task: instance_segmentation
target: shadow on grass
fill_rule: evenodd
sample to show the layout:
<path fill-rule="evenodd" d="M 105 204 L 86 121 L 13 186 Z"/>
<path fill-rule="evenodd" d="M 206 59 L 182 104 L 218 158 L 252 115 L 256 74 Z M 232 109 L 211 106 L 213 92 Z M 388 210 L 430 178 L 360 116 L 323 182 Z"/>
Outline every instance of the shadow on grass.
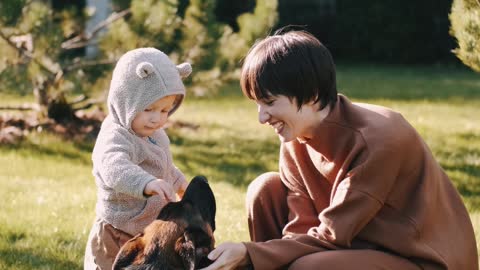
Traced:
<path fill-rule="evenodd" d="M 67 261 L 63 261 L 48 255 L 38 254 L 39 250 L 27 249 L 10 249 L 8 250 L 0 250 L 0 266 L 6 266 L 5 270 L 6 269 L 82 269 L 82 264 Z"/>
<path fill-rule="evenodd" d="M 45 240 L 49 246 L 44 246 L 40 248 L 36 247 L 25 247 L 25 243 L 21 241 L 30 241 L 29 236 L 23 232 L 7 231 L 1 232 L 0 236 L 5 241 L 0 247 L 0 268 L 7 267 L 4 269 L 82 269 L 82 262 L 74 262 L 61 259 L 54 253 L 58 251 L 63 252 L 62 246 L 66 246 L 74 244 L 75 240 L 66 240 L 64 239 L 58 240 L 51 239 Z M 59 245 L 56 249 L 52 245 Z M 76 252 L 73 249 L 72 252 Z"/>
<path fill-rule="evenodd" d="M 57 139 L 58 141 L 43 143 L 34 143 L 28 138 L 15 144 L 0 144 L 0 150 L 4 149 L 7 150 L 13 150 L 17 154 L 26 157 L 31 157 L 33 156 L 41 158 L 42 156 L 55 157 L 78 161 L 82 164 L 90 164 L 90 154 L 93 149 L 94 141 L 74 142 L 66 142 L 59 138 Z"/>
<path fill-rule="evenodd" d="M 449 174 L 450 178 L 459 192 L 472 209 L 480 209 L 480 148 L 473 146 L 469 146 L 469 142 L 476 142 L 480 141 L 480 134 L 470 132 L 466 133 L 460 133 L 456 135 L 458 141 L 462 140 L 467 141 L 462 146 L 458 146 L 454 148 L 445 147 L 435 152 L 435 156 L 437 157 L 442 168 Z"/>
<path fill-rule="evenodd" d="M 180 148 L 180 152 L 175 154 L 174 158 L 177 165 L 182 164 L 182 167 L 188 172 L 195 172 L 207 167 L 217 172 L 214 181 L 224 181 L 237 186 L 247 186 L 253 178 L 265 172 L 277 169 L 279 145 L 274 141 L 268 140 L 247 140 L 234 137 L 220 141 L 212 140 L 194 139 L 180 136 L 175 132 L 169 132 L 171 143 Z M 275 166 L 268 166 L 272 164 Z"/>

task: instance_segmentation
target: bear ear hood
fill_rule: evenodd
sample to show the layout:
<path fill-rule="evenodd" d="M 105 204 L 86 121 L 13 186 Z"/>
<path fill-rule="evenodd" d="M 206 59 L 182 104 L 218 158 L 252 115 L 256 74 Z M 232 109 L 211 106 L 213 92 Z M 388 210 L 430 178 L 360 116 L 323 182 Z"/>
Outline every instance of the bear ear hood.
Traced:
<path fill-rule="evenodd" d="M 192 66 L 188 63 L 183 63 L 177 66 L 172 62 L 166 54 L 154 48 L 138 48 L 130 51 L 123 55 L 118 61 L 113 72 L 112 78 L 108 95 L 107 103 L 110 115 L 116 123 L 131 131 L 131 124 L 137 113 L 142 111 L 155 101 L 166 96 L 173 95 L 179 95 L 180 97 L 175 106 L 168 114 L 172 114 L 179 106 L 183 100 L 186 91 L 182 79 L 188 77 L 192 71 Z"/>

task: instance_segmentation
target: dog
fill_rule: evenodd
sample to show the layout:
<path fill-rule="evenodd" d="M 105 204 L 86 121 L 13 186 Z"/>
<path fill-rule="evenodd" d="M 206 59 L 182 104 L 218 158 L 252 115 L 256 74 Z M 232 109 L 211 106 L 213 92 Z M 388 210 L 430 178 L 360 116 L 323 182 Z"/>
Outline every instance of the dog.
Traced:
<path fill-rule="evenodd" d="M 207 257 L 208 253 L 214 248 L 215 242 L 214 238 L 216 206 L 215 198 L 206 178 L 202 176 L 197 176 L 192 179 L 187 188 L 182 199 L 178 202 L 170 202 L 162 209 L 157 219 L 145 228 L 143 232 L 126 242 L 121 248 L 114 261 L 113 270 L 155 270 L 159 269 L 166 270 L 186 269 L 191 270 L 202 268 L 212 263 Z"/>

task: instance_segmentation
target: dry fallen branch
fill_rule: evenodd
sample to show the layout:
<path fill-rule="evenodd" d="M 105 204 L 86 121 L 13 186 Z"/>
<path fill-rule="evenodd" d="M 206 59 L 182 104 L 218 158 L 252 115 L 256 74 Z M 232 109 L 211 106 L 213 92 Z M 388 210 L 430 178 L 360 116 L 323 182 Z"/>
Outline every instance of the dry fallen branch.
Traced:
<path fill-rule="evenodd" d="M 9 110 L 22 111 L 26 111 L 35 110 L 39 107 L 34 104 L 24 104 L 20 105 L 13 106 L 13 105 L 4 106 L 0 106 L 0 110 Z"/>

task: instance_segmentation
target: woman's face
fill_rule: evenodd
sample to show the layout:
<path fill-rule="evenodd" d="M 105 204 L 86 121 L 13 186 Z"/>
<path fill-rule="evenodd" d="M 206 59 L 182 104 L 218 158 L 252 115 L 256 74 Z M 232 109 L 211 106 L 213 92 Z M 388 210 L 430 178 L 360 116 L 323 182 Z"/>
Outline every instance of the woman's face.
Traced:
<path fill-rule="evenodd" d="M 301 141 L 307 140 L 312 134 L 312 128 L 320 121 L 324 119 L 319 117 L 319 105 L 312 102 L 305 104 L 298 110 L 295 99 L 290 100 L 287 96 L 279 95 L 277 96 L 271 96 L 265 100 L 256 100 L 258 111 L 259 122 L 262 124 L 267 124 L 272 126 L 282 142 L 288 142 L 297 138 Z"/>

